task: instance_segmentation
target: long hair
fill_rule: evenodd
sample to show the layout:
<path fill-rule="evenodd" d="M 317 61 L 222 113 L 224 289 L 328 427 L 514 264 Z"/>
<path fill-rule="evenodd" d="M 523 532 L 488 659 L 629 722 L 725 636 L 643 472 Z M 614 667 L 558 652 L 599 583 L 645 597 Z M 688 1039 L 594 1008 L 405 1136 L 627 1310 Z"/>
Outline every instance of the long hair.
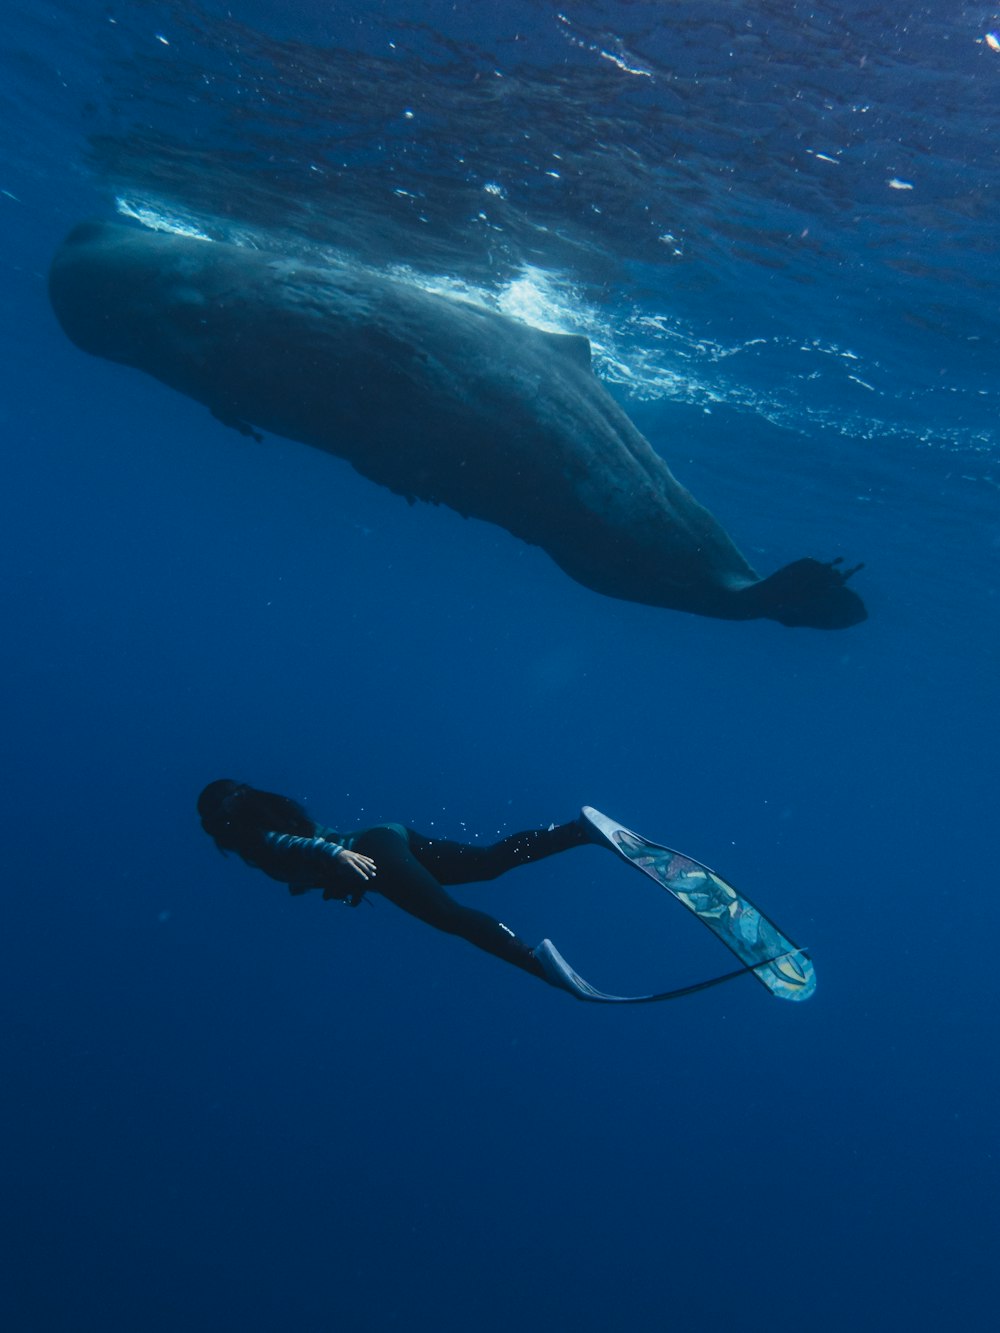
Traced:
<path fill-rule="evenodd" d="M 247 860 L 259 845 L 262 835 L 271 831 L 306 837 L 315 836 L 317 826 L 301 805 L 290 798 L 227 779 L 220 779 L 209 784 L 199 795 L 197 807 L 203 828 L 222 852 L 235 851 Z"/>

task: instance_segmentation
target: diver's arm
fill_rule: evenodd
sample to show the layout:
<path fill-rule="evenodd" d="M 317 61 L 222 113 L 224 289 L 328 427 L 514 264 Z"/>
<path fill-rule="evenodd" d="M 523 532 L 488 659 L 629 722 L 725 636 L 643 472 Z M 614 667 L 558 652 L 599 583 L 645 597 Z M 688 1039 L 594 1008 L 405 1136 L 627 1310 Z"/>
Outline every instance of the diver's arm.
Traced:
<path fill-rule="evenodd" d="M 264 840 L 270 850 L 279 854 L 283 860 L 287 858 L 289 866 L 308 866 L 313 873 L 320 864 L 327 870 L 335 860 L 345 871 L 356 874 L 366 881 L 374 877 L 376 870 L 374 861 L 369 857 L 353 852 L 341 844 L 319 837 L 306 837 L 270 832 L 264 835 Z"/>

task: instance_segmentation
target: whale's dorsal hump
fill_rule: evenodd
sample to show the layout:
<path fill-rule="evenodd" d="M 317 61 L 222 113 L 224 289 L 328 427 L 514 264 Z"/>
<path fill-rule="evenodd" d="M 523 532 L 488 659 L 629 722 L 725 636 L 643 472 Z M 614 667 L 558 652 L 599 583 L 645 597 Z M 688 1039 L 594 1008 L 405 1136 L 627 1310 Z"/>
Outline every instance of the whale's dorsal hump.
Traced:
<path fill-rule="evenodd" d="M 591 346 L 588 338 L 583 335 L 575 334 L 551 333 L 547 332 L 543 335 L 551 349 L 559 354 L 568 358 L 574 363 L 586 369 L 591 369 Z"/>

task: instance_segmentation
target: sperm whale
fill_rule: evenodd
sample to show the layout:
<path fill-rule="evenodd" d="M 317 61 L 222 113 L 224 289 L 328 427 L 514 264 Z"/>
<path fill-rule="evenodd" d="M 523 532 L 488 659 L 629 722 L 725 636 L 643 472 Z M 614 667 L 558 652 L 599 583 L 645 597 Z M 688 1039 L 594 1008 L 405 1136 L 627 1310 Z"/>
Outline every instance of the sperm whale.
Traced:
<path fill-rule="evenodd" d="M 463 515 L 486 520 L 541 548 L 574 580 L 602 594 L 674 610 L 736 620 L 768 618 L 793 627 L 843 628 L 865 620 L 866 610 L 838 565 L 804 557 L 762 579 L 715 518 L 686 490 L 593 373 L 586 337 L 548 333 L 460 298 L 429 292 L 405 280 L 341 261 L 325 263 L 281 253 L 97 221 L 76 226 L 53 258 L 48 287 L 53 308 L 67 336 L 86 352 L 141 370 L 204 405 L 221 421 L 251 435 L 268 431 L 345 458 L 360 474 L 410 499 L 446 505 Z"/>

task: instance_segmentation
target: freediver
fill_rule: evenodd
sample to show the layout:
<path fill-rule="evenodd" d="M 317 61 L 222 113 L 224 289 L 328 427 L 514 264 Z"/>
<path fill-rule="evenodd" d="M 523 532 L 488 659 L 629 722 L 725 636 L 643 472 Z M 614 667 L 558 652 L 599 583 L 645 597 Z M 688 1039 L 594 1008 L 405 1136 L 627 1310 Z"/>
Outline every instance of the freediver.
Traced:
<path fill-rule="evenodd" d="M 377 892 L 408 913 L 578 997 L 594 998 L 580 993 L 582 982 L 547 940 L 533 950 L 508 927 L 483 911 L 460 904 L 443 887 L 493 880 L 516 867 L 602 839 L 584 814 L 569 823 L 515 833 L 488 847 L 428 837 L 393 822 L 347 834 L 319 825 L 294 799 L 224 778 L 206 785 L 196 804 L 203 828 L 223 853 L 232 852 L 273 879 L 286 884 L 293 896 L 321 890 L 324 901 L 339 900 L 357 907 L 368 893 Z"/>

